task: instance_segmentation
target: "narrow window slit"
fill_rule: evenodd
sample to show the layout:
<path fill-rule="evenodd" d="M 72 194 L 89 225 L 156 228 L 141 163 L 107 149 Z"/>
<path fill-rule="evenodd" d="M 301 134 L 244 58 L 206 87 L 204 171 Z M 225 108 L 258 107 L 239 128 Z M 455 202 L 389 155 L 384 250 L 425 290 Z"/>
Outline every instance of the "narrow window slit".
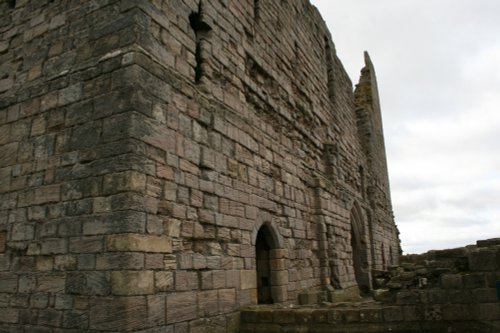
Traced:
<path fill-rule="evenodd" d="M 204 74 L 204 68 L 206 60 L 204 55 L 202 51 L 205 40 L 211 28 L 203 19 L 203 11 L 202 2 L 200 1 L 198 8 L 198 12 L 193 12 L 189 15 L 189 19 L 190 25 L 193 30 L 195 34 L 196 47 L 195 48 L 195 59 L 196 63 L 195 68 L 195 83 L 199 83 Z"/>
<path fill-rule="evenodd" d="M 254 0 L 253 3 L 254 16 L 254 20 L 257 21 L 260 19 L 260 1 L 258 0 Z"/>
<path fill-rule="evenodd" d="M 328 94 L 331 101 L 335 100 L 334 99 L 335 94 L 334 75 L 334 68 L 333 59 L 332 48 L 331 48 L 329 39 L 325 36 L 324 40 L 325 42 L 326 67 L 327 73 L 327 82 Z"/>

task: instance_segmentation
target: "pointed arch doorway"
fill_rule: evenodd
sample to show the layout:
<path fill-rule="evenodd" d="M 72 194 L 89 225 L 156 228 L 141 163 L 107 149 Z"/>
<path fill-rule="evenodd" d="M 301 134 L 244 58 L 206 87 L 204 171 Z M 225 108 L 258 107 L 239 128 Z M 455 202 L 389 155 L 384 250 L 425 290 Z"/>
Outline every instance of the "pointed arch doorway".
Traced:
<path fill-rule="evenodd" d="M 371 289 L 371 281 L 369 269 L 367 246 L 364 229 L 363 216 L 359 207 L 355 204 L 351 211 L 350 217 L 351 227 L 351 241 L 353 265 L 355 277 L 360 293 L 365 294 L 369 293 Z"/>
<path fill-rule="evenodd" d="M 272 292 L 271 277 L 272 279 L 271 260 L 271 250 L 276 247 L 272 236 L 272 232 L 268 226 L 265 223 L 258 231 L 255 245 L 256 247 L 256 257 L 257 279 L 257 298 L 258 304 L 270 304 L 274 303 Z"/>

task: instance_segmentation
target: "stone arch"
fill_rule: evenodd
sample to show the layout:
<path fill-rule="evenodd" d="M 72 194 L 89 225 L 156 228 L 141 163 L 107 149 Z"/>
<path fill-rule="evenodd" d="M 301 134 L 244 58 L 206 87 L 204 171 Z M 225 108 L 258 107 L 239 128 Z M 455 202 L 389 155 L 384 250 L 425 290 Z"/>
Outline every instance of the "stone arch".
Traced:
<path fill-rule="evenodd" d="M 352 259 L 356 282 L 357 282 L 359 289 L 362 294 L 368 293 L 371 289 L 371 282 L 368 259 L 368 248 L 366 238 L 366 229 L 364 223 L 364 219 L 362 211 L 358 203 L 354 201 L 350 215 L 351 235 Z"/>
<path fill-rule="evenodd" d="M 280 233 L 278 228 L 274 223 L 270 222 L 257 222 L 254 226 L 252 233 L 252 245 L 256 245 L 257 237 L 259 230 L 264 226 L 265 226 L 269 229 L 271 237 L 276 249 L 283 249 L 284 247 L 284 240 Z"/>
<path fill-rule="evenodd" d="M 283 302 L 287 298 L 286 289 L 286 285 L 288 281 L 288 275 L 284 263 L 283 239 L 274 223 L 267 222 L 265 223 L 258 223 L 255 227 L 252 236 L 252 243 L 255 247 L 256 261 L 257 295 L 257 302 L 260 304 Z"/>

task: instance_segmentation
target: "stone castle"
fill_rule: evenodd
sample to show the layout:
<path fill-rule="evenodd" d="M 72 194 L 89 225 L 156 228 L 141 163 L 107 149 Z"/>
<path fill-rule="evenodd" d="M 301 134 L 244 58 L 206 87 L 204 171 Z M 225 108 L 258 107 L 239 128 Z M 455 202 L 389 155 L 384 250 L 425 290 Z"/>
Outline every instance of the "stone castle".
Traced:
<path fill-rule="evenodd" d="M 399 263 L 400 246 L 391 206 L 379 100 L 374 69 L 368 54 L 355 91 L 336 53 L 331 37 L 317 10 L 306 0 L 275 1 L 267 0 L 113 0 L 91 1 L 47 0 L 1 0 L 0 5 L 0 332 L 237 332 L 240 328 L 240 309 L 257 304 L 295 305 L 345 299 L 373 293 L 375 274 Z"/>

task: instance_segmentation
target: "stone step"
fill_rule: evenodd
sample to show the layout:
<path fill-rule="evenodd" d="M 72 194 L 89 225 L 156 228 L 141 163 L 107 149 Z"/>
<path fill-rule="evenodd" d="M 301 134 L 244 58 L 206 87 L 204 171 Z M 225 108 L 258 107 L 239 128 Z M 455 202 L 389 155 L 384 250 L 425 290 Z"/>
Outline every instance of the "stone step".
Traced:
<path fill-rule="evenodd" d="M 432 307 L 421 307 L 417 305 L 393 306 L 387 306 L 372 302 L 325 304 L 322 307 L 288 307 L 276 308 L 272 306 L 257 306 L 241 311 L 241 320 L 240 333 L 328 333 L 384 333 L 388 332 L 395 333 L 442 333 L 446 332 L 461 333 L 496 333 L 500 332 L 495 322 L 481 322 L 466 316 L 461 317 L 453 316 L 454 311 L 447 313 L 441 312 Z"/>

